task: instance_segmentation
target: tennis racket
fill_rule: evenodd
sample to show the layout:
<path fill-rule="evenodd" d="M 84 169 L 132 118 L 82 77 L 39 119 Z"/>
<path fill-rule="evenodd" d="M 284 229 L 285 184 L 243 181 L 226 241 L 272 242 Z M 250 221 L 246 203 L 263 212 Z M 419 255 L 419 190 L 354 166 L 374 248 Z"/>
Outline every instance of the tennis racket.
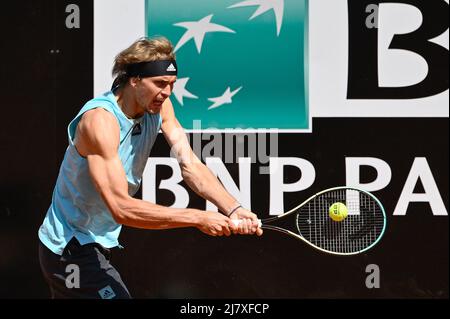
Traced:
<path fill-rule="evenodd" d="M 380 201 L 371 193 L 351 187 L 337 187 L 322 191 L 312 196 L 295 208 L 281 215 L 275 217 L 259 220 L 261 228 L 280 232 L 301 240 L 313 247 L 323 252 L 336 255 L 353 255 L 363 253 L 376 245 L 384 234 L 386 227 L 386 218 L 385 211 Z M 342 221 L 336 221 L 330 217 L 330 207 L 336 203 L 345 204 L 347 215 Z M 233 220 L 237 227 L 241 220 Z M 283 227 L 277 225 L 283 221 Z"/>

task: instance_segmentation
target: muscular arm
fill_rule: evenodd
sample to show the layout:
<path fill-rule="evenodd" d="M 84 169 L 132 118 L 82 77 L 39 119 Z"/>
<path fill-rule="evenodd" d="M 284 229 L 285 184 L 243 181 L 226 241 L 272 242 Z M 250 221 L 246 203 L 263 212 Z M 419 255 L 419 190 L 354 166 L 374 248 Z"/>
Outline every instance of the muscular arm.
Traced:
<path fill-rule="evenodd" d="M 163 106 L 162 115 L 163 119 L 162 124 L 162 131 L 171 148 L 172 152 L 177 158 L 181 168 L 182 176 L 184 180 L 192 190 L 200 196 L 216 205 L 220 210 L 226 214 L 236 207 L 237 202 L 225 189 L 215 176 L 198 158 L 193 152 L 186 135 L 183 129 L 175 116 L 172 104 L 168 98 Z"/>
<path fill-rule="evenodd" d="M 219 219 L 210 212 L 204 212 L 192 209 L 174 209 L 137 199 L 132 198 L 128 193 L 128 185 L 125 172 L 118 154 L 120 131 L 117 121 L 113 115 L 104 109 L 99 108 L 85 112 L 77 127 L 75 145 L 79 153 L 87 159 L 90 175 L 97 190 L 106 204 L 113 217 L 117 223 L 137 228 L 154 229 L 164 229 L 184 227 L 197 227 L 204 232 L 213 235 L 229 234 L 228 223 L 227 219 Z"/>
<path fill-rule="evenodd" d="M 228 193 L 216 177 L 198 158 L 192 150 L 183 129 L 175 116 L 172 104 L 168 98 L 164 105 L 161 113 L 163 118 L 162 125 L 162 130 L 173 152 L 177 158 L 181 168 L 183 178 L 192 190 L 205 199 L 213 203 L 225 214 L 229 214 L 238 204 L 235 198 Z M 230 218 L 243 220 L 244 222 L 240 224 L 239 228 L 233 231 L 242 234 L 253 234 L 262 235 L 262 229 L 258 227 L 258 220 L 255 214 L 241 207 L 233 213 Z"/>

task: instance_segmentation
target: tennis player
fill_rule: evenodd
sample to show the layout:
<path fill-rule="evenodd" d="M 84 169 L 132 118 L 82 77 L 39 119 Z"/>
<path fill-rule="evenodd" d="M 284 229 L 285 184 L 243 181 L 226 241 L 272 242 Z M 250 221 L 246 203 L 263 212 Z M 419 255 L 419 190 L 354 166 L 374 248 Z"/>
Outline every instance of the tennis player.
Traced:
<path fill-rule="evenodd" d="M 243 207 L 224 188 L 218 180 L 193 152 L 180 124 L 176 118 L 169 98 L 177 77 L 177 66 L 172 44 L 165 38 L 142 38 L 116 56 L 113 71 L 115 78 L 111 91 L 87 102 L 68 126 L 68 136 L 69 144 L 59 171 L 50 206 L 38 233 L 40 241 L 39 252 L 40 263 L 45 278 L 50 288 L 52 298 L 131 298 L 130 294 L 117 271 L 110 263 L 111 248 L 120 247 L 118 239 L 122 225 L 146 229 L 166 229 L 186 227 L 194 227 L 211 236 L 228 236 L 232 234 L 262 234 L 256 215 Z M 179 162 L 184 180 L 196 193 L 215 204 L 221 212 L 169 208 L 132 197 L 139 189 L 144 169 L 160 128 Z M 231 222 L 232 218 L 244 220 L 237 226 Z"/>

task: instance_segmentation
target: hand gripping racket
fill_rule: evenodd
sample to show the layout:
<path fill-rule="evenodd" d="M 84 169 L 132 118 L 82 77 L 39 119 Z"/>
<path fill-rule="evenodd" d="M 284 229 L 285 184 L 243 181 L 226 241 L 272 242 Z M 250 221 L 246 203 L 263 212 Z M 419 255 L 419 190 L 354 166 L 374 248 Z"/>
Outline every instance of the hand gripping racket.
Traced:
<path fill-rule="evenodd" d="M 301 240 L 313 247 L 323 252 L 338 255 L 353 255 L 365 252 L 377 244 L 385 232 L 386 226 L 386 218 L 385 211 L 380 201 L 371 193 L 351 187 L 337 187 L 322 191 L 312 196 L 295 208 L 281 215 L 261 220 L 259 225 L 264 229 L 277 231 Z M 338 218 L 332 216 L 335 205 L 340 207 Z M 283 227 L 275 226 L 280 220 L 284 221 Z M 235 225 L 239 225 L 240 220 L 234 220 Z"/>

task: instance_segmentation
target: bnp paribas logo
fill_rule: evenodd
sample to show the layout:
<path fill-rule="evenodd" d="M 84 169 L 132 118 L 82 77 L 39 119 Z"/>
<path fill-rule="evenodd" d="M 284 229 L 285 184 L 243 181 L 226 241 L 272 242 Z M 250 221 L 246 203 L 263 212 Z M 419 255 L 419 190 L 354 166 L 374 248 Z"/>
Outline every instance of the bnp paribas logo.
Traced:
<path fill-rule="evenodd" d="M 225 131 L 231 129 L 256 130 L 260 131 L 273 130 L 294 132 L 311 130 L 311 122 L 308 99 L 308 0 L 146 0 L 147 36 L 163 35 L 170 39 L 175 46 L 178 68 L 178 79 L 174 86 L 172 99 L 178 119 L 185 129 L 195 131 Z"/>

